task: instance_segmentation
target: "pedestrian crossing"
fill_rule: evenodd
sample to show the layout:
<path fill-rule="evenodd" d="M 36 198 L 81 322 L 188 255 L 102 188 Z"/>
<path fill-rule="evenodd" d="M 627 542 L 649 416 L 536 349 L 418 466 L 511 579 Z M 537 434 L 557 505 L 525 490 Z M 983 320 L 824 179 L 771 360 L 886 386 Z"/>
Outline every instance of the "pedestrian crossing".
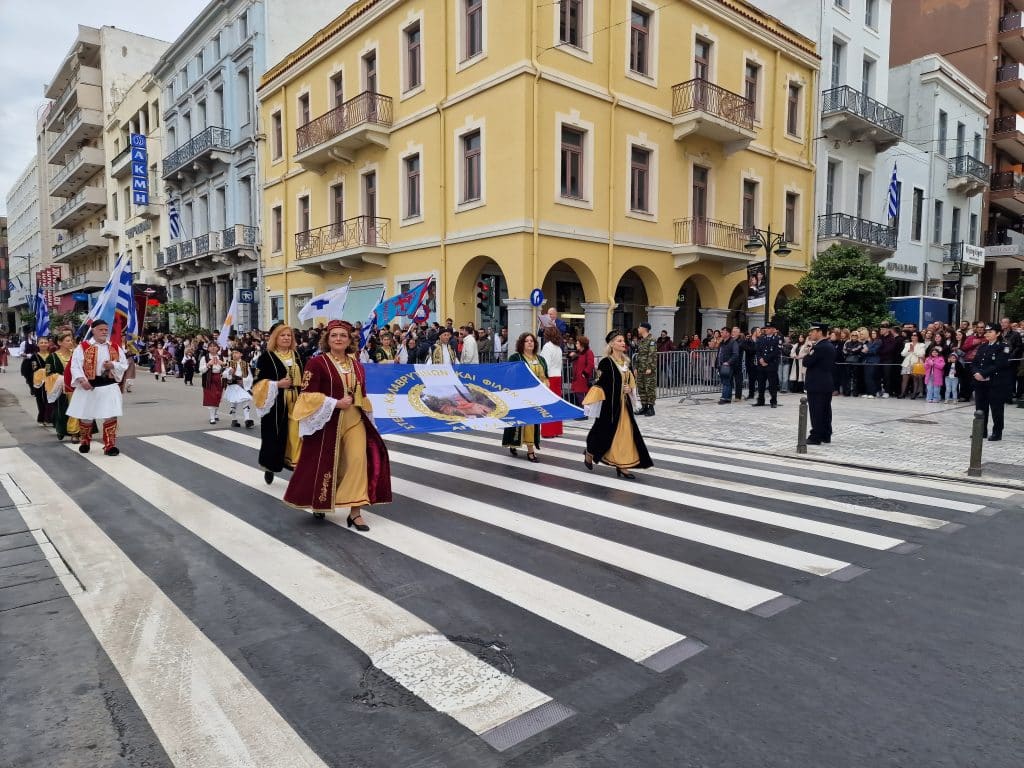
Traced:
<path fill-rule="evenodd" d="M 379 737 L 445 744 L 485 760 L 491 750 L 507 751 L 584 716 L 595 693 L 624 699 L 696 663 L 732 634 L 755 632 L 765 623 L 798 616 L 861 578 L 884 578 L 884 564 L 983 519 L 1013 491 L 952 483 L 916 484 L 914 478 L 780 463 L 651 441 L 655 466 L 630 483 L 580 468 L 583 443 L 574 433 L 543 443 L 538 465 L 510 456 L 493 433 L 389 436 L 395 503 L 366 511 L 370 534 L 355 534 L 340 515 L 321 522 L 283 504 L 284 482 L 265 485 L 256 464 L 257 437 L 246 432 L 214 431 L 125 439 L 117 460 L 55 446 L 0 450 L 0 462 L 24 494 L 17 504 L 30 527 L 44 530 L 85 590 L 72 596 L 176 765 L 329 765 L 353 747 L 337 732 L 305 723 L 307 708 L 337 713 L 350 726 L 372 716 Z M 368 750 L 355 765 L 391 765 L 386 754 Z M 282 669 L 303 680 L 300 698 Z M 39 463 L 61 467 L 49 480 Z"/>

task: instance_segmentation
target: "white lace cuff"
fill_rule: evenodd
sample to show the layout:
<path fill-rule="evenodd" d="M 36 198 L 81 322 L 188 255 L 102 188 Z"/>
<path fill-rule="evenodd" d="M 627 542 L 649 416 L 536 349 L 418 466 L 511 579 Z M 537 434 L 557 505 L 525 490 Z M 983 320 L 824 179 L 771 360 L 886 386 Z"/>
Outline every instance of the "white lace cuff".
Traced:
<path fill-rule="evenodd" d="M 64 382 L 63 377 L 56 380 L 52 390 L 47 395 L 47 401 L 52 404 L 56 402 L 64 392 Z"/>
<path fill-rule="evenodd" d="M 331 418 L 337 404 L 338 400 L 330 397 L 325 397 L 324 403 L 318 410 L 306 418 L 299 421 L 299 433 L 300 437 L 305 437 L 314 434 L 324 428 Z"/>
<path fill-rule="evenodd" d="M 268 386 L 266 398 L 261 407 L 254 404 L 254 409 L 260 419 L 266 416 L 274 407 L 280 390 L 276 381 L 272 380 L 268 380 Z"/>

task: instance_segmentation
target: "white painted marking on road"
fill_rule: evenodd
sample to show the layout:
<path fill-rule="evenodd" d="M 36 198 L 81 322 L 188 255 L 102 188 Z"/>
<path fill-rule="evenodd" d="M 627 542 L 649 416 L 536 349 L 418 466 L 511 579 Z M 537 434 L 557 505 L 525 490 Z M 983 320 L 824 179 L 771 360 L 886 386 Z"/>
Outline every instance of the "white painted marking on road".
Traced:
<path fill-rule="evenodd" d="M 228 766 L 292 766 L 310 768 L 327 767 L 246 678 L 204 633 L 145 575 L 60 487 L 48 478 L 48 473 L 19 449 L 1 449 L 0 463 L 11 470 L 36 503 L 19 510 L 30 527 L 44 528 L 88 586 L 84 594 L 76 587 L 70 596 L 128 688 L 173 763 L 182 768 L 208 768 Z"/>
<path fill-rule="evenodd" d="M 25 494 L 9 473 L 4 473 L 0 475 L 0 483 L 11 500 L 12 504 L 20 508 L 29 504 L 30 500 Z"/>
<path fill-rule="evenodd" d="M 758 539 L 625 506 L 552 488 L 546 486 L 544 493 L 545 500 L 590 514 L 659 532 L 664 534 L 805 572 L 825 576 L 846 568 L 849 563 Z M 471 474 L 464 477 L 465 481 L 516 494 L 530 493 L 532 488 L 517 480 L 496 474 L 488 475 Z M 397 451 L 392 451 L 392 462 L 406 464 L 428 471 L 444 473 L 450 472 L 451 464 L 426 458 L 421 451 L 410 457 Z M 253 438 L 225 430 L 206 432 L 208 434 L 251 447 Z"/>
<path fill-rule="evenodd" d="M 720 476 L 705 476 L 655 467 L 642 471 L 647 475 L 712 487 L 717 490 L 729 490 L 759 497 L 824 509 L 830 509 L 860 516 L 909 526 L 934 530 L 945 526 L 948 521 L 934 518 L 893 511 L 882 510 L 798 493 L 736 482 Z M 552 449 L 549 445 L 579 445 L 585 448 L 585 442 L 561 438 L 545 441 L 544 455 L 575 461 L 580 461 L 580 453 Z M 447 437 L 463 441 L 493 445 L 493 438 L 463 434 L 452 434 Z M 738 474 L 744 471 L 740 468 Z"/>
<path fill-rule="evenodd" d="M 539 577 L 378 515 L 373 515 L 369 537 L 375 542 L 451 575 L 634 661 L 640 662 L 684 640 L 685 636 L 629 614 Z M 255 468 L 175 438 L 160 436 L 140 439 L 232 480 L 250 473 L 256 476 Z M 278 485 L 253 484 L 252 488 L 277 499 L 283 498 L 284 486 Z M 758 589 L 763 596 L 755 605 L 778 597 L 779 593 Z M 255 437 L 244 436 L 249 444 L 258 447 L 259 441 Z M 331 522 L 345 526 L 341 517 L 329 517 Z"/>
<path fill-rule="evenodd" d="M 115 461 L 93 454 L 84 455 L 91 464 L 118 482 L 130 478 L 134 487 L 146 489 L 147 502 L 338 633 L 368 656 L 374 665 L 439 712 L 444 712 L 478 735 L 549 702 L 550 697 L 491 666 L 445 638 L 438 630 L 399 606 L 267 534 L 123 454 Z M 418 637 L 434 651 L 411 660 L 395 653 L 395 646 Z"/>
<path fill-rule="evenodd" d="M 904 543 L 903 540 L 761 509 L 747 505 L 726 502 L 668 489 L 651 487 L 640 483 L 633 483 L 623 488 L 631 493 L 725 515 L 799 531 L 877 550 L 887 550 Z M 425 452 L 440 452 L 528 470 L 601 487 L 605 491 L 614 479 L 590 473 L 542 463 L 528 464 L 506 455 L 469 449 L 438 442 L 430 442 L 408 436 L 388 435 L 388 441 L 415 447 Z M 581 498 L 577 503 L 587 504 L 587 500 Z M 500 450 L 500 445 L 496 440 L 495 451 Z"/>
<path fill-rule="evenodd" d="M 893 500 L 903 501 L 970 513 L 975 513 L 985 508 L 985 505 L 932 496 L 910 491 L 902 491 L 811 476 L 804 474 L 792 474 L 742 465 L 739 470 L 747 477 L 777 480 L 793 484 L 847 491 L 861 496 L 866 495 Z M 733 464 L 703 460 L 696 457 L 661 453 L 651 453 L 652 459 L 674 463 L 732 473 L 737 471 L 737 466 Z M 821 464 L 810 467 L 793 467 L 794 471 L 813 469 L 817 471 L 828 471 L 843 475 L 851 474 L 842 466 L 830 464 Z M 890 481 L 897 484 L 904 482 L 904 475 L 888 477 L 876 473 L 869 478 L 875 482 Z M 923 486 L 934 492 L 939 488 L 941 481 L 930 481 L 910 484 Z M 1012 495 L 1012 491 L 1005 494 L 979 488 L 979 495 L 1001 497 Z M 965 495 L 974 495 L 973 488 L 960 487 L 948 490 Z M 676 444 L 675 449 L 687 450 Z M 584 445 L 584 441 L 573 441 Z"/>
<path fill-rule="evenodd" d="M 748 453 L 738 449 L 719 448 L 700 444 L 675 441 L 644 436 L 648 448 L 655 447 L 704 455 L 710 455 L 734 461 L 748 461 L 783 465 L 796 471 L 836 472 L 844 476 L 861 478 L 874 482 L 891 482 L 896 484 L 926 488 L 932 491 L 940 490 L 964 495 L 1006 499 L 1020 492 L 1016 490 L 938 478 L 922 477 L 846 466 L 829 462 L 817 462 L 812 459 L 802 459 L 758 453 Z M 690 457 L 670 454 L 658 454 L 658 458 L 665 460 L 670 456 L 685 462 Z M 587 428 L 572 426 L 572 431 L 585 436 Z"/>

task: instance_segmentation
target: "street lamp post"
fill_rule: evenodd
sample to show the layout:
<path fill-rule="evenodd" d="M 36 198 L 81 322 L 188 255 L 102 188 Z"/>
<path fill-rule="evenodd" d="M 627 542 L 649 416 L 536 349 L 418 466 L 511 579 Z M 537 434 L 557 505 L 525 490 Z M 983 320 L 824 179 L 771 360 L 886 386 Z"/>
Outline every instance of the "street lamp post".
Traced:
<path fill-rule="evenodd" d="M 748 241 L 743 247 L 752 253 L 764 248 L 766 254 L 765 267 L 765 292 L 764 325 L 766 326 L 770 320 L 771 302 L 770 298 L 771 278 L 771 260 L 772 252 L 780 256 L 788 256 L 791 252 L 784 233 L 773 233 L 770 227 L 766 230 L 751 228 Z"/>

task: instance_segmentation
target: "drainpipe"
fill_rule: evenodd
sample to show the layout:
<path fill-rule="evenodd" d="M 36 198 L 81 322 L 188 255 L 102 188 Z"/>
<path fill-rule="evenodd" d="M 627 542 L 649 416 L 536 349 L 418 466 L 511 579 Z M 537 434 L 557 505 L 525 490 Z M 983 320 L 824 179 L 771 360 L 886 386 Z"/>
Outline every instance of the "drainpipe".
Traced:
<path fill-rule="evenodd" d="M 446 175 L 448 166 L 446 153 L 447 145 L 447 133 L 445 105 L 448 97 L 448 74 L 447 63 L 450 55 L 449 36 L 446 31 L 444 35 L 444 53 L 439 69 L 442 86 L 442 94 L 436 105 L 438 120 L 440 163 L 440 185 L 441 213 L 439 285 L 435 295 L 435 305 L 440 317 L 441 304 L 446 300 L 449 280 L 447 265 L 447 210 L 448 201 L 447 196 Z M 444 29 L 449 30 L 448 3 L 444 3 Z M 453 307 L 445 307 L 445 311 L 453 316 Z"/>
<path fill-rule="evenodd" d="M 538 45 L 539 3 L 533 3 L 531 34 L 531 60 L 535 71 L 532 98 L 532 189 L 532 253 L 531 282 L 539 287 L 541 278 L 539 274 L 539 150 L 539 83 L 541 76 L 541 65 L 538 58 L 537 49 Z"/>
<path fill-rule="evenodd" d="M 615 297 L 615 290 L 616 286 L 613 281 L 614 239 L 615 180 L 616 176 L 616 169 L 614 164 L 615 146 L 618 140 L 615 132 L 616 124 L 617 108 L 619 104 L 619 94 L 612 89 L 614 73 L 613 56 L 613 41 L 614 35 L 610 32 L 606 35 L 608 42 L 608 57 L 607 84 L 609 92 L 612 97 L 610 120 L 608 162 L 607 167 L 609 176 L 608 187 L 609 198 L 607 223 L 608 235 L 607 277 L 607 294 L 610 306 L 608 310 L 613 313 L 616 306 Z M 605 322 L 605 328 L 609 323 L 609 319 L 606 315 Z M 652 305 L 648 296 L 648 306 Z"/>

